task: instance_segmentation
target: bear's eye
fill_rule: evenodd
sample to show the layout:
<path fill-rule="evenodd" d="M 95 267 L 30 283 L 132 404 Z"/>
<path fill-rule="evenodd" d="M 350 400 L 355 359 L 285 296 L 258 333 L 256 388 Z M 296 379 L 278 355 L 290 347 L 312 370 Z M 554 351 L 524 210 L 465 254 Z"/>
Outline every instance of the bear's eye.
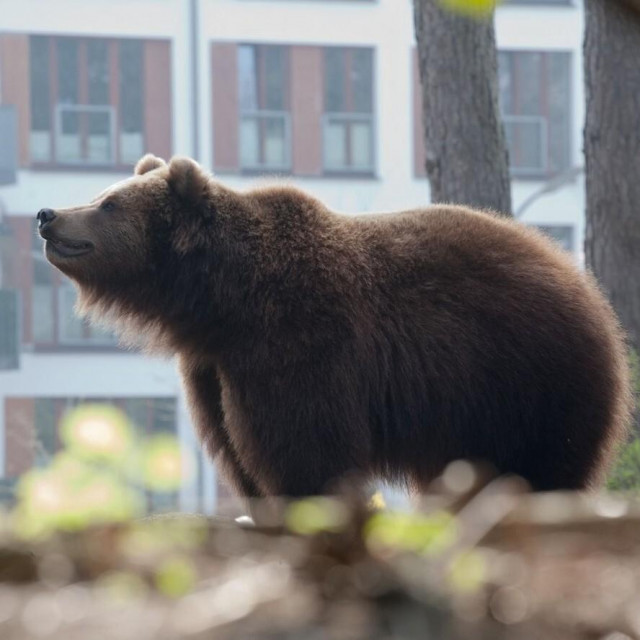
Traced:
<path fill-rule="evenodd" d="M 106 212 L 111 212 L 115 210 L 116 208 L 116 204 L 111 200 L 107 200 L 101 204 L 101 209 Z"/>

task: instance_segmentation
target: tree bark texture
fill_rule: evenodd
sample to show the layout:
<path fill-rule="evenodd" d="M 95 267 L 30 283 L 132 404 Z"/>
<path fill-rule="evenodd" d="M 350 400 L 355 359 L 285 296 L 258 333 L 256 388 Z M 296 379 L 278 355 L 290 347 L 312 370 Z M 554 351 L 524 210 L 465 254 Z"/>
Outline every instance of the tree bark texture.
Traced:
<path fill-rule="evenodd" d="M 585 250 L 586 261 L 608 295 L 629 335 L 631 346 L 638 350 L 640 346 L 640 15 L 629 3 L 616 0 L 585 0 L 585 29 L 584 54 L 586 93 L 586 121 L 584 133 L 586 184 L 586 227 Z"/>
<path fill-rule="evenodd" d="M 431 184 L 431 201 L 462 204 L 491 209 L 506 215 L 511 215 L 511 196 L 507 145 L 498 105 L 497 62 L 493 17 L 480 19 L 460 15 L 443 8 L 437 0 L 414 0 L 414 15 L 422 90 L 423 119 L 426 151 L 426 171 Z"/>

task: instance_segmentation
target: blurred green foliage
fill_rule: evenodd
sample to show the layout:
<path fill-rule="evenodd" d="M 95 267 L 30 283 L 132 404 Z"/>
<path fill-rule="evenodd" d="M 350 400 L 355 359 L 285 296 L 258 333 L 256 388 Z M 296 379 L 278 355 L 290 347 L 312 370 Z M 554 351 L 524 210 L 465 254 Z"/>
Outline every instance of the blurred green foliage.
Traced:
<path fill-rule="evenodd" d="M 451 11 L 465 15 L 482 18 L 491 15 L 501 0 L 439 0 L 440 4 Z"/>
<path fill-rule="evenodd" d="M 636 419 L 636 427 L 629 441 L 621 448 L 616 462 L 609 476 L 607 483 L 607 489 L 614 491 L 623 491 L 633 493 L 640 493 L 640 434 L 637 430 L 637 416 Z M 640 358 L 635 350 L 631 350 L 629 355 L 635 407 L 638 407 L 638 400 L 640 396 Z"/>
<path fill-rule="evenodd" d="M 188 593 L 192 590 L 197 580 L 197 573 L 191 560 L 185 556 L 176 556 L 165 559 L 160 565 L 157 570 L 155 578 L 155 583 L 159 592 L 170 597 L 179 597 Z"/>
<path fill-rule="evenodd" d="M 640 493 L 640 439 L 636 435 L 632 440 L 623 447 L 607 482 L 607 489 L 614 491 L 623 491 L 635 493 Z"/>
<path fill-rule="evenodd" d="M 448 569 L 448 580 L 450 585 L 457 591 L 469 592 L 477 590 L 483 585 L 487 578 L 488 571 L 484 557 L 478 550 L 471 549 L 462 552 L 456 555 L 450 563 Z"/>
<path fill-rule="evenodd" d="M 365 531 L 367 546 L 374 551 L 385 548 L 415 552 L 426 555 L 438 555 L 451 548 L 458 538 L 458 533 L 455 517 L 447 511 L 437 511 L 429 514 L 394 512 L 380 512 L 372 516 L 368 522 Z"/>
<path fill-rule="evenodd" d="M 291 531 L 304 535 L 311 535 L 325 531 L 341 531 L 348 521 L 348 512 L 344 504 L 334 499 L 323 497 L 314 497 L 297 501 L 291 504 L 287 510 L 285 517 L 286 524 Z"/>
<path fill-rule="evenodd" d="M 45 537 L 56 531 L 72 531 L 84 529 L 93 524 L 127 521 L 144 514 L 145 491 L 174 491 L 178 489 L 186 473 L 189 463 L 175 438 L 163 434 L 142 439 L 136 438 L 134 427 L 124 413 L 110 405 L 88 404 L 74 408 L 65 415 L 60 426 L 60 438 L 64 448 L 55 455 L 49 466 L 43 469 L 35 469 L 23 475 L 16 488 L 17 503 L 11 515 L 14 532 L 20 537 L 29 539 Z"/>

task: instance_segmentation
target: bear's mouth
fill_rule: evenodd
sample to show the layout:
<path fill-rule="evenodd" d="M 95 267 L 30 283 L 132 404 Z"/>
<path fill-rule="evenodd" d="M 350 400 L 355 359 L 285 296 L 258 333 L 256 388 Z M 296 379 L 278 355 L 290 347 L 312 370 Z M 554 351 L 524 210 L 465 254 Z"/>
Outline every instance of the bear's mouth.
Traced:
<path fill-rule="evenodd" d="M 75 257 L 83 255 L 89 252 L 93 249 L 93 245 L 88 242 L 78 242 L 62 241 L 62 240 L 49 237 L 50 238 L 46 238 L 46 244 L 45 248 L 48 253 L 50 251 L 63 257 Z"/>

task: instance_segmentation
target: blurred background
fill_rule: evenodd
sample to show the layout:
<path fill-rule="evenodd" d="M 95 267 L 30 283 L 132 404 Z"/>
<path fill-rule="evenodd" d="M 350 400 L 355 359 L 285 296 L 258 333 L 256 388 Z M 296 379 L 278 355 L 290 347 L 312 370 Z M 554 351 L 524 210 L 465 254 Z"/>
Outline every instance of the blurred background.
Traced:
<path fill-rule="evenodd" d="M 243 188 L 274 175 L 306 189 L 337 210 L 349 213 L 420 207 L 430 202 L 426 176 L 412 2 L 403 0 L 0 0 L 0 501 L 10 505 L 17 480 L 30 469 L 46 466 L 61 446 L 57 426 L 65 411 L 86 401 L 113 404 L 129 415 L 139 435 L 172 433 L 194 462 L 177 491 L 148 494 L 148 511 L 180 510 L 220 513 L 233 501 L 196 443 L 174 364 L 119 349 L 114 336 L 90 327 L 73 315 L 75 292 L 69 281 L 45 262 L 34 216 L 41 207 L 65 207 L 87 202 L 107 186 L 130 175 L 137 159 L 147 151 L 166 158 L 176 153 L 192 156 L 232 187 Z M 584 231 L 584 197 L 582 145 L 584 102 L 582 63 L 583 12 L 581 3 L 568 0 L 510 0 L 498 7 L 495 20 L 499 60 L 499 94 L 510 156 L 514 215 L 550 234 L 581 263 Z"/>

